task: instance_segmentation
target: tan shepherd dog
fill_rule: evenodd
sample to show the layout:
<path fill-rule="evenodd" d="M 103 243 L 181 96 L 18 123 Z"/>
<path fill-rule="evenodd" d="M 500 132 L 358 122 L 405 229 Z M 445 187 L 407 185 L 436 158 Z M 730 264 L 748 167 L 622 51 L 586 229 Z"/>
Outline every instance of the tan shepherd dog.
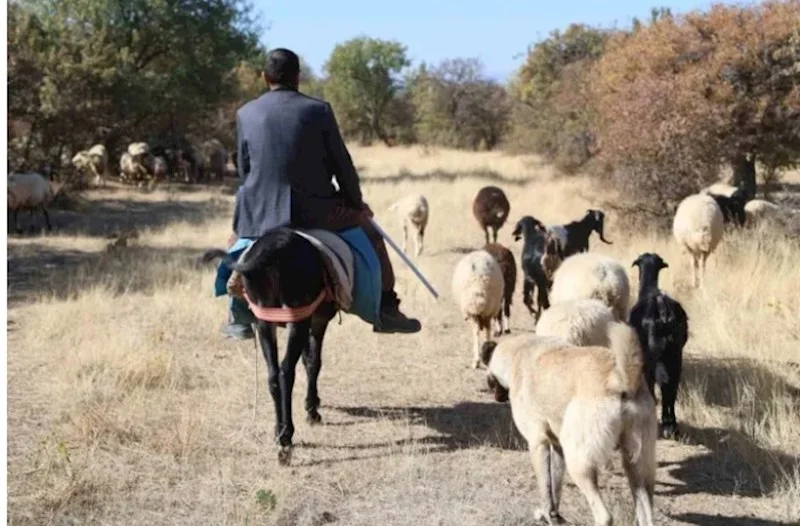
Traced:
<path fill-rule="evenodd" d="M 514 423 L 528 443 L 537 477 L 541 506 L 536 512 L 537 519 L 546 519 L 551 525 L 564 522 L 559 513 L 560 492 L 565 465 L 572 479 L 587 499 L 596 525 L 610 526 L 612 518 L 600 494 L 597 481 L 599 470 L 609 464 L 615 451 L 619 450 L 633 496 L 638 526 L 653 526 L 652 505 L 656 466 L 655 451 L 657 436 L 657 421 L 655 405 L 642 376 L 643 357 L 636 333 L 624 323 L 609 324 L 609 347 L 575 347 L 555 338 L 523 335 L 500 342 L 485 342 L 482 349 L 482 360 L 488 366 L 487 380 L 498 402 L 510 400 Z"/>

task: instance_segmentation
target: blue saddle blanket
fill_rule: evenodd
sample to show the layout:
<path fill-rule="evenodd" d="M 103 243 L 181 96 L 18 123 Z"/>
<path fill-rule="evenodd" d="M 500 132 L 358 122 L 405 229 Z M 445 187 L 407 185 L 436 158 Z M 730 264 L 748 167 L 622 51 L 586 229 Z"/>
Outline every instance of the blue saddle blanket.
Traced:
<path fill-rule="evenodd" d="M 381 271 L 380 262 L 371 243 L 362 229 L 357 227 L 335 233 L 344 240 L 352 251 L 354 263 L 353 301 L 348 313 L 353 314 L 370 324 L 379 327 L 380 319 L 379 315 L 381 294 Z M 226 265 L 222 263 L 218 266 L 214 286 L 214 293 L 216 297 L 227 294 L 227 282 L 233 271 Z M 228 253 L 236 260 L 256 240 L 241 238 L 228 249 Z"/>

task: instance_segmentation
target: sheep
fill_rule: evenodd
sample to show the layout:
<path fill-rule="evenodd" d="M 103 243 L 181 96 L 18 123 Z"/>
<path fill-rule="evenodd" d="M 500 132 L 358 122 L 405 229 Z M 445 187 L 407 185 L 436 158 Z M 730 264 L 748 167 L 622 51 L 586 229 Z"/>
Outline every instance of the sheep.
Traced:
<path fill-rule="evenodd" d="M 610 324 L 616 322 L 616 318 L 611 308 L 600 300 L 587 298 L 576 298 L 551 305 L 551 307 L 543 313 L 536 325 L 536 335 L 541 336 L 547 336 L 560 338 L 567 343 L 577 346 L 608 346 L 607 330 Z"/>
<path fill-rule="evenodd" d="M 681 375 L 683 349 L 688 339 L 688 317 L 681 305 L 658 288 L 658 276 L 660 271 L 669 266 L 657 253 L 643 253 L 632 263 L 639 268 L 640 278 L 638 299 L 631 311 L 629 323 L 636 330 L 644 354 L 645 364 L 645 375 L 651 395 L 654 395 L 654 384 L 659 383 L 662 397 L 662 411 L 661 434 L 663 438 L 671 438 L 677 433 L 677 422 L 674 409 Z"/>
<path fill-rule="evenodd" d="M 723 214 L 714 198 L 705 194 L 693 194 L 684 199 L 678 206 L 673 221 L 673 235 L 679 245 L 686 249 L 692 257 L 692 286 L 697 287 L 699 282 L 698 267 L 702 266 L 702 280 L 705 276 L 707 258 L 717 247 L 723 236 Z"/>
<path fill-rule="evenodd" d="M 501 267 L 491 254 L 484 250 L 478 250 L 465 255 L 457 264 L 454 271 L 452 281 L 452 290 L 455 299 L 465 320 L 471 321 L 473 325 L 473 367 L 477 369 L 480 365 L 480 332 L 485 331 L 485 341 L 491 341 L 491 323 L 500 310 L 504 292 L 504 280 Z"/>
<path fill-rule="evenodd" d="M 88 150 L 84 150 L 79 152 L 71 159 L 71 163 L 78 169 L 84 171 L 90 171 L 94 176 L 94 184 L 105 186 L 105 181 L 104 177 L 108 170 L 108 154 L 105 146 L 101 144 L 96 144 Z"/>
<path fill-rule="evenodd" d="M 8 176 L 7 185 L 7 209 L 13 212 L 13 219 L 14 229 L 19 233 L 18 216 L 18 210 L 42 211 L 47 231 L 52 230 L 47 210 L 47 206 L 59 192 L 62 185 L 52 182 L 37 172 L 25 172 L 23 173 L 13 173 Z"/>
<path fill-rule="evenodd" d="M 557 253 L 557 242 L 555 238 L 547 233 L 545 226 L 540 222 L 531 216 L 524 216 L 516 224 L 512 234 L 515 241 L 524 238 L 521 263 L 524 276 L 523 287 L 523 303 L 538 321 L 542 311 L 550 307 L 548 295 L 552 273 L 548 270 L 558 266 L 560 259 Z M 533 309 L 533 293 L 536 288 L 537 295 L 537 308 Z"/>
<path fill-rule="evenodd" d="M 389 210 L 399 214 L 401 218 L 403 226 L 403 241 L 402 248 L 405 253 L 407 250 L 409 224 L 413 227 L 416 232 L 415 243 L 416 241 L 416 249 L 415 253 L 418 258 L 423 252 L 424 235 L 429 217 L 429 206 L 425 197 L 421 194 L 413 194 L 407 196 L 391 205 Z"/>
<path fill-rule="evenodd" d="M 588 252 L 574 255 L 564 260 L 560 267 L 555 273 L 550 299 L 553 304 L 579 298 L 592 298 L 600 300 L 612 309 L 615 317 L 618 321 L 626 321 L 630 294 L 630 286 L 627 274 L 623 266 L 615 259 L 603 254 Z"/>
<path fill-rule="evenodd" d="M 500 188 L 493 186 L 488 186 L 479 190 L 473 202 L 473 214 L 485 234 L 485 243 L 489 244 L 489 228 L 491 228 L 493 233 L 493 242 L 497 243 L 497 232 L 505 223 L 508 217 L 510 209 L 510 205 L 504 193 Z"/>
<path fill-rule="evenodd" d="M 501 244 L 494 243 L 486 245 L 483 249 L 491 254 L 500 266 L 503 275 L 504 285 L 503 303 L 502 308 L 497 315 L 497 329 L 494 335 L 499 336 L 504 332 L 510 334 L 510 309 L 516 284 L 517 274 L 515 258 L 512 252 Z"/>
<path fill-rule="evenodd" d="M 562 259 L 568 257 L 576 253 L 588 251 L 589 247 L 588 241 L 592 231 L 597 232 L 601 241 L 609 245 L 614 244 L 604 238 L 604 222 L 605 216 L 603 212 L 599 210 L 589 209 L 581 220 L 568 223 L 564 225 L 553 225 L 548 227 L 548 231 L 557 236 Z"/>
<path fill-rule="evenodd" d="M 120 160 L 121 176 L 125 179 L 141 182 L 148 180 L 154 182 L 154 159 L 149 146 L 146 142 L 136 142 L 129 144 L 127 151 L 122 154 Z"/>
<path fill-rule="evenodd" d="M 165 158 L 161 156 L 156 156 L 153 160 L 153 177 L 157 179 L 164 180 L 168 177 L 169 173 L 169 169 L 168 164 Z"/>
<path fill-rule="evenodd" d="M 787 211 L 779 206 L 771 202 L 759 199 L 754 199 L 747 202 L 744 208 L 746 219 L 746 225 L 752 227 L 762 223 L 777 219 L 783 215 Z"/>
<path fill-rule="evenodd" d="M 215 139 L 210 139 L 202 144 L 200 150 L 202 164 L 208 169 L 209 173 L 213 174 L 217 180 L 222 181 L 225 173 L 228 156 L 227 151 L 219 140 Z"/>

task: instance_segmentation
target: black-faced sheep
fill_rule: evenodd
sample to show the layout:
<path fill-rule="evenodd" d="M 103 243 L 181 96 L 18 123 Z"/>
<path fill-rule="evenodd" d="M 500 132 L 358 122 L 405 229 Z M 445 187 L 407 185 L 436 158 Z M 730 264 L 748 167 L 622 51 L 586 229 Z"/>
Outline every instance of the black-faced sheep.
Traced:
<path fill-rule="evenodd" d="M 681 376 L 683 349 L 688 339 L 688 317 L 681 305 L 658 288 L 658 277 L 660 270 L 669 267 L 658 254 L 644 253 L 633 262 L 633 266 L 638 266 L 640 275 L 639 292 L 638 299 L 630 313 L 630 325 L 637 331 L 645 359 L 645 374 L 650 391 L 654 396 L 654 386 L 657 382 L 660 386 L 662 401 L 662 418 L 661 435 L 666 438 L 674 436 L 677 430 L 677 422 L 674 408 Z"/>
<path fill-rule="evenodd" d="M 682 201 L 677 208 L 673 222 L 673 235 L 677 242 L 689 252 L 692 258 L 692 286 L 698 286 L 700 273 L 704 279 L 705 275 L 707 258 L 717 247 L 723 236 L 724 222 L 722 211 L 713 197 L 705 194 L 695 194 L 689 196 Z"/>
<path fill-rule="evenodd" d="M 530 312 L 538 320 L 543 310 L 549 308 L 550 304 L 548 294 L 549 289 L 552 282 L 550 270 L 560 262 L 557 252 L 557 242 L 554 236 L 549 235 L 542 223 L 530 216 L 524 216 L 515 226 L 512 235 L 516 242 L 523 237 L 524 241 L 521 259 L 521 267 L 524 275 L 523 288 L 523 302 Z M 533 293 L 535 289 L 537 294 L 537 308 L 533 308 Z"/>
<path fill-rule="evenodd" d="M 497 232 L 505 223 L 508 217 L 510 209 L 510 204 L 504 193 L 500 188 L 493 186 L 488 186 L 479 190 L 473 203 L 473 214 L 485 234 L 485 241 L 487 245 L 490 241 L 489 236 L 489 231 L 490 227 L 492 231 L 492 242 L 497 242 Z"/>
<path fill-rule="evenodd" d="M 40 210 L 44 217 L 46 227 L 48 231 L 52 230 L 47 210 L 47 206 L 59 191 L 62 186 L 49 180 L 37 172 L 26 172 L 24 173 L 13 173 L 8 176 L 7 185 L 7 209 L 12 212 L 14 229 L 19 233 L 18 218 L 18 211 L 23 210 L 33 211 Z"/>
<path fill-rule="evenodd" d="M 502 303 L 504 290 L 504 280 L 501 268 L 495 259 L 487 252 L 483 250 L 478 250 L 465 255 L 458 263 L 454 271 L 452 282 L 452 289 L 454 297 L 464 318 L 473 324 L 473 367 L 477 369 L 480 365 L 480 337 L 481 331 L 485 331 L 485 341 L 491 341 L 491 322 L 499 314 Z"/>
<path fill-rule="evenodd" d="M 581 220 L 568 223 L 564 225 L 552 225 L 547 229 L 559 238 L 562 259 L 568 257 L 576 253 L 585 252 L 589 250 L 589 238 L 592 231 L 597 232 L 601 241 L 607 244 L 614 244 L 604 238 L 604 222 L 605 216 L 603 212 L 598 210 L 589 209 Z"/>
<path fill-rule="evenodd" d="M 501 267 L 504 281 L 504 289 L 502 310 L 497 313 L 497 327 L 495 333 L 498 336 L 505 332 L 506 334 L 510 333 L 510 308 L 512 304 L 517 278 L 516 262 L 513 253 L 507 248 L 500 244 L 494 243 L 486 245 L 483 249 L 492 255 Z"/>
<path fill-rule="evenodd" d="M 412 194 L 401 199 L 390 206 L 389 210 L 397 213 L 402 222 L 403 228 L 403 240 L 402 249 L 406 253 L 408 242 L 408 234 L 409 226 L 415 230 L 416 256 L 420 256 L 423 250 L 424 238 L 425 230 L 427 226 L 429 218 L 429 206 L 425 197 L 421 194 Z"/>
<path fill-rule="evenodd" d="M 600 300 L 610 307 L 618 321 L 623 321 L 627 319 L 630 294 L 630 286 L 628 277 L 624 267 L 615 259 L 603 254 L 589 252 L 574 255 L 564 260 L 555 274 L 550 299 L 553 304 L 579 298 L 592 298 Z"/>

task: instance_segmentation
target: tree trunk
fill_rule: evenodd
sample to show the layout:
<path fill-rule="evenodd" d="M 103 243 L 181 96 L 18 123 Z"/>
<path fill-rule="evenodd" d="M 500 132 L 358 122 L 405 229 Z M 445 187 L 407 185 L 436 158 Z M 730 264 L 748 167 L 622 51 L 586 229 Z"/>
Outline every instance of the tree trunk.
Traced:
<path fill-rule="evenodd" d="M 731 164 L 733 172 L 732 181 L 735 186 L 742 188 L 747 192 L 749 200 L 755 198 L 757 186 L 756 183 L 755 156 L 749 156 L 746 154 L 740 154 L 732 159 Z"/>

